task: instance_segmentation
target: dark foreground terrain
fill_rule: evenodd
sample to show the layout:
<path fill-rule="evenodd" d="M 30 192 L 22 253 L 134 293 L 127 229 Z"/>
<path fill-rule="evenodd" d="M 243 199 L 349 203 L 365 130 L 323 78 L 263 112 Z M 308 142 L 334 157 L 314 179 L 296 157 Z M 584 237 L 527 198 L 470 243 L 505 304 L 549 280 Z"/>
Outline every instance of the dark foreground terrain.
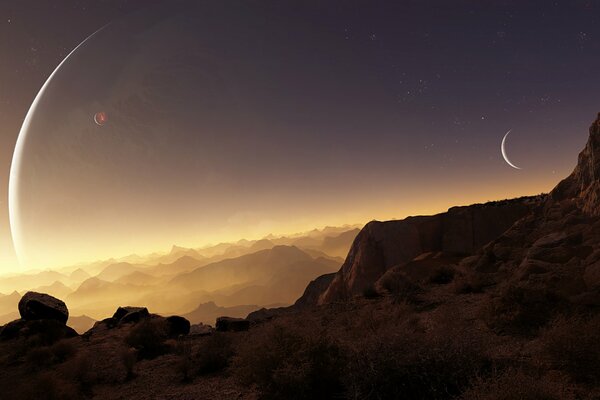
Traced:
<path fill-rule="evenodd" d="M 219 325 L 217 331 L 204 326 L 186 326 L 185 320 L 165 318 L 135 310 L 119 311 L 81 336 L 65 327 L 63 314 L 43 314 L 33 306 L 20 312 L 23 318 L 7 325 L 0 334 L 0 397 L 8 399 L 235 399 L 263 398 L 284 399 L 549 399 L 599 399 L 600 391 L 600 118 L 590 127 L 590 137 L 573 173 L 546 195 L 454 208 L 443 214 L 397 221 L 368 223 L 358 235 L 340 271 L 316 278 L 293 307 L 253 312 L 247 319 Z"/>

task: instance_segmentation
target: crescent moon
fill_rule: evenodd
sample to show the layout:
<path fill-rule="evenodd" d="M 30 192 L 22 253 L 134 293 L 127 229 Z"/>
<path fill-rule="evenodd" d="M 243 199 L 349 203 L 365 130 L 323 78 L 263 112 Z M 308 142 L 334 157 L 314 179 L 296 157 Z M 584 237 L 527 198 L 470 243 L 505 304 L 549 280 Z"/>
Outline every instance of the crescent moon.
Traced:
<path fill-rule="evenodd" d="M 509 134 L 510 134 L 512 130 L 511 128 L 504 136 L 501 145 L 501 152 L 503 157 L 507 164 L 513 168 L 520 170 L 523 169 L 518 166 L 512 163 L 509 159 L 506 150 L 506 141 Z"/>
<path fill-rule="evenodd" d="M 17 139 L 10 168 L 9 181 L 9 191 L 8 195 L 9 199 L 8 205 L 9 211 L 9 219 L 11 234 L 16 255 L 20 264 L 23 264 L 24 254 L 22 244 L 22 234 L 20 225 L 17 217 L 19 209 L 19 201 L 17 191 L 19 176 L 18 172 L 22 161 L 22 155 L 27 131 L 40 101 L 53 78 L 69 58 L 81 48 L 84 44 L 101 31 L 111 24 L 109 23 L 93 33 L 84 40 L 67 55 L 47 79 L 34 99 L 26 115 Z"/>

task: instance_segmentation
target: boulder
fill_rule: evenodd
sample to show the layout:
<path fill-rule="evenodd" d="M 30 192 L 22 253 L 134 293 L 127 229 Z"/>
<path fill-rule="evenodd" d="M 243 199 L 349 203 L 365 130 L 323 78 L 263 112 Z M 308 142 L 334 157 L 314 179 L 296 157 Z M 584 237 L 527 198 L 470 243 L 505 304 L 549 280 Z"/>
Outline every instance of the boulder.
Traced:
<path fill-rule="evenodd" d="M 20 319 L 11 322 L 4 326 L 0 332 L 0 339 L 7 340 L 19 338 L 29 338 L 35 335 L 40 344 L 49 345 L 54 343 L 59 340 L 78 336 L 77 332 L 60 321 L 53 319 L 46 319 L 30 320 Z"/>
<path fill-rule="evenodd" d="M 247 331 L 250 326 L 250 322 L 246 319 L 241 318 L 223 317 L 219 317 L 216 321 L 216 330 L 222 332 L 232 332 Z"/>
<path fill-rule="evenodd" d="M 137 322 L 150 316 L 147 307 L 136 307 L 127 306 L 123 307 L 119 307 L 114 314 L 112 318 L 120 324 L 135 322 Z"/>
<path fill-rule="evenodd" d="M 188 335 L 190 331 L 190 322 L 186 318 L 179 316 L 171 316 L 166 318 L 166 322 L 169 336 L 172 337 L 177 337 L 181 335 Z"/>
<path fill-rule="evenodd" d="M 64 302 L 54 297 L 47 294 L 34 292 L 28 292 L 20 299 L 18 306 L 19 312 L 23 320 L 30 320 L 49 319 L 58 321 L 65 325 L 69 315 L 67 307 Z"/>
<path fill-rule="evenodd" d="M 206 336 L 211 334 L 214 330 L 210 325 L 206 325 L 201 323 L 199 324 L 195 324 L 190 327 L 189 335 L 202 336 Z"/>

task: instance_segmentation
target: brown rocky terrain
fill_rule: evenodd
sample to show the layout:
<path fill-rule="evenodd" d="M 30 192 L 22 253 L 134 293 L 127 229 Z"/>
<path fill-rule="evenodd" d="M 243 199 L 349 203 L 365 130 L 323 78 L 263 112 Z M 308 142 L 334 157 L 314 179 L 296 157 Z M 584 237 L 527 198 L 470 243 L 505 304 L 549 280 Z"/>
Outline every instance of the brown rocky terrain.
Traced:
<path fill-rule="evenodd" d="M 25 295 L 19 304 L 20 319 L 5 325 L 0 333 L 0 398 L 10 392 L 9 398 L 190 399 L 220 398 L 227 399 L 384 399 L 557 400 L 600 399 L 600 185 L 600 115 L 590 129 L 590 137 L 573 173 L 548 194 L 454 208 L 443 214 L 367 224 L 357 236 L 340 270 L 314 278 L 294 306 L 254 311 L 246 319 L 218 318 L 217 329 L 200 324 L 189 326 L 185 317 L 161 317 L 143 308 L 119 308 L 112 317 L 99 322 L 81 336 L 65 325 L 69 313 L 64 302 L 38 294 Z M 281 264 L 282 270 L 311 258 L 295 249 L 281 249 L 293 255 L 288 263 Z M 185 287 L 190 279 L 204 279 L 205 272 L 193 272 L 175 283 Z M 230 264 L 242 272 L 237 261 Z"/>

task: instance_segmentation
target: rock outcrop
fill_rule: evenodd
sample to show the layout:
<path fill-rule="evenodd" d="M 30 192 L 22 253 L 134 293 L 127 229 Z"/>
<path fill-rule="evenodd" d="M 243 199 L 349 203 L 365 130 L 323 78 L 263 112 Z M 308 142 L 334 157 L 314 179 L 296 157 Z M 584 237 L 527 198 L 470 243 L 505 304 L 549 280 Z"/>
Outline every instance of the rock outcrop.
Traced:
<path fill-rule="evenodd" d="M 250 328 L 250 323 L 247 319 L 226 317 L 219 317 L 216 321 L 216 325 L 215 327 L 216 331 L 225 332 L 233 332 L 246 331 Z"/>
<path fill-rule="evenodd" d="M 123 307 L 119 307 L 114 314 L 112 318 L 118 323 L 121 324 L 140 321 L 141 319 L 148 318 L 150 315 L 146 307 L 136 307 L 127 306 Z"/>
<path fill-rule="evenodd" d="M 551 193 L 551 199 L 555 202 L 559 202 L 569 199 L 575 200 L 579 209 L 584 213 L 588 215 L 596 216 L 600 215 L 600 112 L 597 119 L 590 127 L 588 141 L 584 149 L 579 155 L 577 165 L 572 174 L 557 185 Z"/>
<path fill-rule="evenodd" d="M 317 304 L 318 300 L 321 295 L 329 286 L 337 274 L 331 273 L 329 274 L 321 275 L 314 280 L 309 283 L 302 296 L 295 302 L 294 307 L 301 308 Z"/>
<path fill-rule="evenodd" d="M 312 290 L 298 301 L 305 305 L 326 303 L 342 299 L 348 296 L 359 294 L 372 285 L 390 268 L 404 264 L 425 253 L 442 252 L 448 254 L 464 256 L 473 254 L 484 245 L 500 235 L 542 203 L 544 196 L 534 196 L 462 207 L 450 208 L 448 212 L 430 216 L 409 217 L 403 220 L 382 222 L 374 221 L 367 224 L 357 236 L 343 265 L 333 278 L 330 284 L 317 295 L 316 290 Z"/>
<path fill-rule="evenodd" d="M 67 308 L 64 302 L 45 293 L 28 292 L 19 300 L 18 308 L 21 318 L 14 321 L 10 322 L 0 329 L 0 337 L 3 341 L 12 339 L 36 337 L 38 341 L 45 345 L 51 344 L 61 339 L 78 336 L 77 332 L 66 325 L 69 313 Z"/>
<path fill-rule="evenodd" d="M 21 299 L 19 302 L 18 307 L 19 312 L 23 320 L 38 320 L 43 319 L 56 320 L 64 324 L 67 322 L 69 314 L 66 304 L 62 301 L 54 297 L 47 294 L 34 292 L 27 292 Z"/>
<path fill-rule="evenodd" d="M 419 269 L 437 268 L 445 263 L 455 265 L 460 270 L 477 274 L 492 290 L 492 294 L 510 288 L 515 293 L 550 293 L 562 307 L 600 307 L 600 186 L 600 114 L 589 130 L 589 139 L 572 174 L 557 185 L 549 194 L 448 209 L 446 213 L 430 216 L 410 217 L 400 221 L 372 222 L 366 225 L 357 236 L 341 269 L 333 276 L 325 275 L 312 282 L 295 305 L 301 307 L 338 301 L 359 294 L 372 287 L 381 286 L 381 279 L 386 273 L 419 278 Z"/>
<path fill-rule="evenodd" d="M 185 335 L 189 334 L 191 325 L 189 321 L 185 318 L 180 316 L 171 316 L 166 318 L 166 322 L 168 331 L 168 335 L 171 337 L 177 337 L 181 335 Z"/>

